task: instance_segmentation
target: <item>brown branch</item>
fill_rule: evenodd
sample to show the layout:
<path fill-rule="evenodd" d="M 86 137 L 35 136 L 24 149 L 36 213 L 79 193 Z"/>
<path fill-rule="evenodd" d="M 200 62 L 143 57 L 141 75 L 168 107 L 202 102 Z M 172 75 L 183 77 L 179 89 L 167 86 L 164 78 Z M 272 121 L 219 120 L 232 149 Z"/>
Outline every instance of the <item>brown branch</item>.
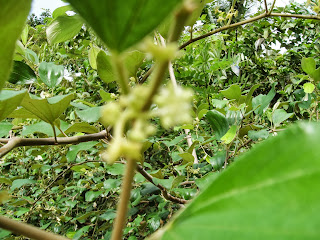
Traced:
<path fill-rule="evenodd" d="M 2 228 L 20 235 L 22 235 L 29 238 L 37 240 L 69 240 L 69 238 L 66 238 L 62 236 L 54 234 L 50 232 L 45 231 L 31 225 L 17 221 L 11 219 L 3 216 L 0 216 L 0 228 Z"/>
<path fill-rule="evenodd" d="M 81 136 L 65 137 L 58 137 L 55 141 L 55 138 L 19 138 L 15 137 L 10 139 L 5 139 L 1 138 L 0 143 L 7 143 L 2 147 L 0 149 L 0 158 L 7 154 L 9 152 L 13 149 L 17 147 L 26 146 L 52 145 L 59 145 L 72 144 L 84 142 L 97 140 L 101 139 L 108 138 L 110 137 L 107 131 L 105 130 L 104 130 L 98 133 L 90 134 L 89 134 Z"/>
<path fill-rule="evenodd" d="M 320 16 L 312 15 L 305 15 L 293 14 L 279 13 L 275 13 L 267 12 L 269 13 L 264 13 L 252 18 L 242 21 L 216 29 L 212 31 L 198 37 L 191 39 L 180 46 L 179 49 L 183 49 L 184 48 L 192 43 L 210 36 L 223 31 L 230 29 L 249 23 L 268 17 L 280 17 L 295 18 L 312 19 L 316 20 L 320 20 Z"/>
<path fill-rule="evenodd" d="M 178 198 L 171 195 L 165 187 L 160 184 L 158 184 L 153 181 L 153 177 L 147 172 L 144 170 L 142 166 L 138 165 L 137 164 L 137 169 L 139 173 L 145 177 L 148 181 L 160 189 L 165 199 L 171 201 L 175 203 L 184 204 L 188 203 L 188 201 L 184 199 Z"/>

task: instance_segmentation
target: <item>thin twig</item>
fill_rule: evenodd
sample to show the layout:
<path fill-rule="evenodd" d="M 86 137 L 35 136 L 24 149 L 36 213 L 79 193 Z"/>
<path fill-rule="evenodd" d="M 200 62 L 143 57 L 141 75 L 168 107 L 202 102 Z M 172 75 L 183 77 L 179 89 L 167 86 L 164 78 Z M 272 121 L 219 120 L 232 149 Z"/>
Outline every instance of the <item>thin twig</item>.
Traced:
<path fill-rule="evenodd" d="M 178 198 L 171 195 L 165 187 L 160 184 L 154 182 L 153 178 L 149 173 L 144 170 L 142 166 L 138 165 L 137 164 L 137 169 L 139 173 L 143 176 L 151 183 L 155 186 L 159 188 L 161 190 L 162 194 L 166 200 L 167 200 L 171 201 L 175 203 L 184 204 L 188 203 L 188 201 L 184 199 Z"/>
<path fill-rule="evenodd" d="M 271 13 L 271 9 L 268 13 L 264 13 L 252 18 L 242 21 L 226 26 L 221 27 L 198 37 L 191 39 L 180 46 L 179 49 L 182 49 L 191 44 L 195 42 L 210 36 L 223 31 L 233 28 L 249 23 L 268 17 L 280 17 L 295 18 L 312 19 L 316 20 L 320 20 L 320 16 L 312 15 L 303 15 L 295 14 L 275 13 Z"/>

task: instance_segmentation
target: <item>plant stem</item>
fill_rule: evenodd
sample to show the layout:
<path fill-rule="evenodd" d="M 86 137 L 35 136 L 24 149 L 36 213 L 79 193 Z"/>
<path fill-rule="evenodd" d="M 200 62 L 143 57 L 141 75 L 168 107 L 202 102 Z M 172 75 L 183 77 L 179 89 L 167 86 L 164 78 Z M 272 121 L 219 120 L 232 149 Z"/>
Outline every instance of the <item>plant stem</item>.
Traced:
<path fill-rule="evenodd" d="M 113 230 L 111 240 L 121 240 L 122 238 L 123 232 L 126 222 L 128 208 L 128 204 L 129 202 L 133 179 L 135 173 L 136 165 L 137 165 L 135 160 L 129 159 L 128 158 L 127 162 L 121 191 L 119 204 L 117 208 L 117 215 L 115 221 Z"/>

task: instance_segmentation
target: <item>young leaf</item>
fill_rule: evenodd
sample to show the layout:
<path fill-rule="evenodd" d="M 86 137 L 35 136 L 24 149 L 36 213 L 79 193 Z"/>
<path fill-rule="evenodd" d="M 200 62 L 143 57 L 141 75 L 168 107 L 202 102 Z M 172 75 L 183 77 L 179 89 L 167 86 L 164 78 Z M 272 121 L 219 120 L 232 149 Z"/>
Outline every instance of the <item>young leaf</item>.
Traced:
<path fill-rule="evenodd" d="M 112 50 L 121 52 L 132 46 L 141 40 L 161 23 L 165 18 L 175 7 L 181 0 L 116 0 L 118 1 L 110 0 L 94 0 L 86 1 L 68 0 L 76 11 L 80 14 L 93 29 L 105 44 Z"/>
<path fill-rule="evenodd" d="M 63 42 L 72 38 L 77 35 L 80 31 L 83 24 L 83 21 L 77 14 L 72 16 L 64 15 L 59 16 L 51 22 L 49 26 L 47 27 L 46 32 L 48 42 L 52 45 L 53 44 Z"/>
<path fill-rule="evenodd" d="M 4 136 L 8 135 L 9 132 L 13 126 L 11 123 L 7 122 L 0 122 L 0 137 L 4 137 Z"/>
<path fill-rule="evenodd" d="M 31 0 L 16 0 L 14 1 L 0 0 L 0 48 L 0 90 L 1 90 L 8 78 L 11 71 L 12 63 L 13 58 L 17 39 L 19 38 L 25 24 L 26 19 L 29 13 L 31 5 Z"/>
<path fill-rule="evenodd" d="M 4 119 L 19 106 L 22 100 L 25 96 L 27 92 L 26 90 L 17 91 L 9 90 L 4 90 L 0 92 L 0 121 Z"/>
<path fill-rule="evenodd" d="M 232 165 L 223 172 L 196 198 L 157 235 L 152 239 L 211 239 L 213 235 L 215 239 L 253 240 L 258 238 L 262 240 L 279 239 L 283 240 L 296 239 L 317 239 L 320 234 L 319 224 L 320 220 L 318 199 L 320 198 L 320 190 L 317 186 L 320 175 L 320 124 L 301 123 L 280 134 L 261 143 L 240 158 Z"/>
<path fill-rule="evenodd" d="M 62 80 L 64 75 L 64 67 L 59 65 L 56 65 L 52 62 L 41 62 L 39 66 L 39 75 L 41 79 L 48 87 L 53 88 L 59 84 Z"/>
<path fill-rule="evenodd" d="M 229 125 L 227 120 L 225 116 L 221 113 L 215 110 L 212 110 L 207 112 L 206 117 L 208 120 L 214 132 L 215 136 L 219 139 L 226 134 L 229 128 Z"/>
<path fill-rule="evenodd" d="M 69 105 L 71 100 L 75 97 L 72 93 L 68 95 L 59 95 L 51 98 L 45 99 L 33 99 L 36 97 L 31 98 L 32 95 L 26 95 L 21 104 L 24 108 L 38 117 L 44 121 L 53 125 L 55 120 L 59 118 L 59 117 L 66 109 Z"/>

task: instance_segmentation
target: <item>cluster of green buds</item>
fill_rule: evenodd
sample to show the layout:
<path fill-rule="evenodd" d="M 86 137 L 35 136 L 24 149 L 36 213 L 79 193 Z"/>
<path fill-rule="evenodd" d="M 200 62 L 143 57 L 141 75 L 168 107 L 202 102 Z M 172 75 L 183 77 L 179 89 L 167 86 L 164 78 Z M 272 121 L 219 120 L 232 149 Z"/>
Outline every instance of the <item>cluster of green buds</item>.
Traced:
<path fill-rule="evenodd" d="M 119 100 L 107 103 L 102 110 L 102 121 L 105 126 L 113 126 L 113 137 L 106 151 L 103 153 L 102 158 L 110 164 L 113 163 L 121 157 L 138 161 L 141 159 L 141 153 L 144 140 L 155 133 L 156 129 L 150 120 L 155 117 L 159 117 L 163 127 L 168 128 L 181 124 L 189 123 L 192 121 L 191 112 L 191 106 L 192 94 L 191 90 L 185 89 L 178 87 L 174 89 L 170 86 L 161 88 L 158 94 L 155 95 L 153 99 L 155 104 L 152 110 L 144 111 L 142 110 L 148 96 L 149 91 L 149 87 L 140 85 L 132 89 L 129 94 L 121 96 Z"/>

